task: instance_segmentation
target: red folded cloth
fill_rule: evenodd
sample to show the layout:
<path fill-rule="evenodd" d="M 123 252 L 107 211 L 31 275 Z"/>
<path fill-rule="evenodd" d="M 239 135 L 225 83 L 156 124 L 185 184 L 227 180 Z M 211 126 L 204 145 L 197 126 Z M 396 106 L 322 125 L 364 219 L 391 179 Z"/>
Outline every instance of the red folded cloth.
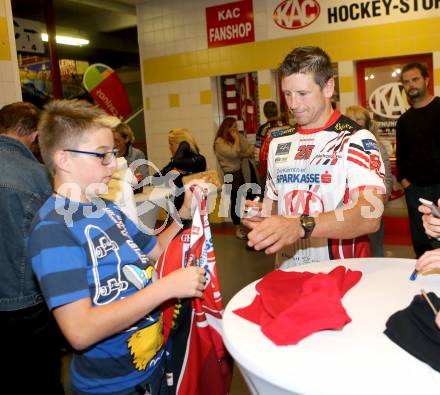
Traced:
<path fill-rule="evenodd" d="M 359 271 L 353 271 L 342 266 L 339 266 L 327 274 L 323 273 L 297 272 L 286 272 L 278 270 L 269 273 L 256 285 L 257 295 L 251 305 L 233 311 L 238 315 L 261 326 L 262 332 L 277 345 L 285 345 L 296 344 L 304 338 L 317 331 L 328 329 L 340 329 L 351 320 L 341 303 L 341 299 L 360 279 L 363 274 Z"/>

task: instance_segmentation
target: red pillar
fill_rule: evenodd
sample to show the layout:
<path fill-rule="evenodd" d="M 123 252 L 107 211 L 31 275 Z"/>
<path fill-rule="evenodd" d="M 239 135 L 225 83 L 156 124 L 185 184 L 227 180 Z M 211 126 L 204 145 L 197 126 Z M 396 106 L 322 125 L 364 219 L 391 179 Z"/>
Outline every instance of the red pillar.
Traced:
<path fill-rule="evenodd" d="M 55 17 L 54 13 L 53 0 L 44 0 L 44 5 L 46 24 L 46 28 L 48 36 L 49 55 L 50 57 L 51 67 L 53 95 L 55 99 L 63 99 L 63 96 L 59 63 L 56 47 L 56 38 Z"/>

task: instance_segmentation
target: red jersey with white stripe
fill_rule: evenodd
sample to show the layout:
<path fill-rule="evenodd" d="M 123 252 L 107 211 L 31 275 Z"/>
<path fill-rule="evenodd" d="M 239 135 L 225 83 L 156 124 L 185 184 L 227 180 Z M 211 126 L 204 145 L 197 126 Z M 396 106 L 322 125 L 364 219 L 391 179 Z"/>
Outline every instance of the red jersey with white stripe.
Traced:
<path fill-rule="evenodd" d="M 332 211 L 356 200 L 358 192 L 365 189 L 378 189 L 384 193 L 384 167 L 376 140 L 373 134 L 335 110 L 323 130 L 298 130 L 295 134 L 275 139 L 271 142 L 269 150 L 266 190 L 267 197 L 278 202 L 278 215 L 289 215 L 314 214 Z M 300 239 L 293 245 L 286 248 L 278 254 L 277 261 L 283 269 L 289 267 L 322 260 L 370 256 L 368 238 L 365 236 L 357 239 L 345 240 L 337 240 L 320 238 Z M 369 200 L 376 209 L 372 216 L 382 215 L 382 202 L 370 192 Z M 339 218 L 343 221 L 343 212 Z"/>

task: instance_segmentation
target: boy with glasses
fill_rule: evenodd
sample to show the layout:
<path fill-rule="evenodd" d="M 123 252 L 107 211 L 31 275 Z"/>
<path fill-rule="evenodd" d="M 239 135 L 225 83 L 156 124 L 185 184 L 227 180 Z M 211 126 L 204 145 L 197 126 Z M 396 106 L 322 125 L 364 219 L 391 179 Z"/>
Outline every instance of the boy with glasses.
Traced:
<path fill-rule="evenodd" d="M 174 222 L 157 237 L 142 234 L 114 203 L 96 198 L 106 189 L 116 162 L 111 120 L 104 112 L 85 102 L 61 100 L 47 105 L 39 123 L 40 148 L 44 160 L 54 178 L 54 194 L 44 204 L 33 223 L 28 246 L 32 265 L 48 305 L 65 336 L 75 350 L 71 368 L 72 385 L 75 393 L 82 394 L 106 393 L 117 394 L 167 394 L 164 378 L 164 352 L 160 306 L 166 300 L 177 297 L 201 297 L 204 285 L 204 270 L 196 267 L 181 269 L 157 281 L 151 278 L 140 291 L 124 274 L 124 266 L 133 265 L 143 270 L 152 265 L 150 259 L 157 259 L 180 229 Z M 192 193 L 188 192 L 179 213 L 182 218 L 190 217 Z"/>

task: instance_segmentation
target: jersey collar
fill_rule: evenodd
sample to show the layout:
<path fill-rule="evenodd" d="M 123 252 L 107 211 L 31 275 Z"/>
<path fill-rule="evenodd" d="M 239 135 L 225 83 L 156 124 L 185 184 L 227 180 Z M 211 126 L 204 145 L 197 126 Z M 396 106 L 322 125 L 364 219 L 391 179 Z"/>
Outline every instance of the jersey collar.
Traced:
<path fill-rule="evenodd" d="M 312 129 L 302 129 L 298 124 L 297 132 L 301 134 L 311 134 L 324 130 L 328 127 L 336 122 L 336 121 L 340 116 L 341 115 L 339 111 L 335 110 L 334 110 L 327 122 L 321 127 Z"/>

